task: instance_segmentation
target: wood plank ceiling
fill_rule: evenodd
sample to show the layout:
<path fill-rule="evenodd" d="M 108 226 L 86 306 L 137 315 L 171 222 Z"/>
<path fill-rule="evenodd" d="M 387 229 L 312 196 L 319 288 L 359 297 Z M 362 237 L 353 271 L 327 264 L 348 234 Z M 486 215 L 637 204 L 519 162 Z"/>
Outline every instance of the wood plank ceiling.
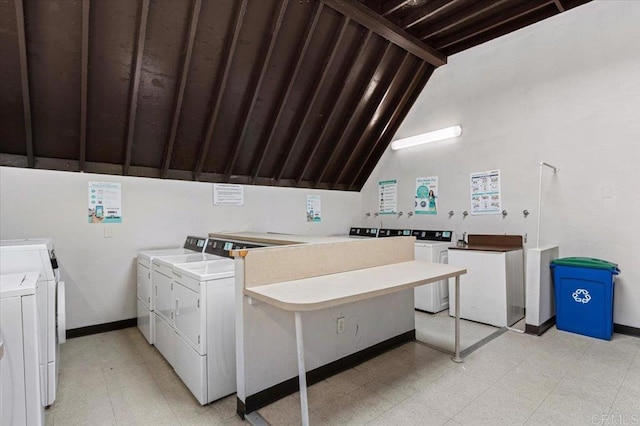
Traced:
<path fill-rule="evenodd" d="M 588 0 L 107 0 L 0 0 L 0 165 L 199 181 L 354 190 L 361 188 L 436 67 L 446 64 L 446 57 L 577 6 Z"/>

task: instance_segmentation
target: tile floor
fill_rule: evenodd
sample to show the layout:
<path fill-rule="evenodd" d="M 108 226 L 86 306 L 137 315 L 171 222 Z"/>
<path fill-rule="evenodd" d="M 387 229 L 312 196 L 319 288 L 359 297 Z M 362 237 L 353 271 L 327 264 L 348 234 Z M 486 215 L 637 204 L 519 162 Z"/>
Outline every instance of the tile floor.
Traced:
<path fill-rule="evenodd" d="M 619 424 L 640 424 L 640 339 L 616 334 L 611 343 L 559 331 L 553 328 L 540 338 L 513 332 L 504 333 L 468 356 L 462 365 L 451 362 L 449 356 L 419 343 L 409 343 L 308 388 L 311 425 L 429 425 L 524 424 L 528 425 Z M 158 425 L 163 424 L 182 425 L 230 425 L 243 423 L 235 414 L 235 395 L 202 408 L 155 349 L 147 344 L 135 328 L 69 340 L 62 348 L 62 367 L 58 402 L 46 413 L 47 424 L 56 425 Z M 258 411 L 271 425 L 296 425 L 300 423 L 299 394 L 293 394 Z"/>
<path fill-rule="evenodd" d="M 415 312 L 415 318 L 416 340 L 424 343 L 433 348 L 451 352 L 455 351 L 455 318 L 448 315 L 450 314 L 448 309 L 435 314 L 431 314 L 418 311 Z M 499 330 L 499 328 L 488 325 L 462 319 L 460 327 L 460 345 L 462 351 Z M 520 328 L 524 329 L 524 325 Z"/>

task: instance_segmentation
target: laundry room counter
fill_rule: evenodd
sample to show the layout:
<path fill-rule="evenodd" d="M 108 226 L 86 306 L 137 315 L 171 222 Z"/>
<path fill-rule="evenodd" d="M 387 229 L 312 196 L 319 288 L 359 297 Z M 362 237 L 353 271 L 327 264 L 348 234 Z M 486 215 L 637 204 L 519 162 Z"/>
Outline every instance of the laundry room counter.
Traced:
<path fill-rule="evenodd" d="M 331 242 L 350 241 L 349 238 L 341 236 L 309 236 L 286 234 L 273 233 L 247 232 L 242 231 L 240 232 L 218 232 L 209 234 L 209 238 L 218 238 L 236 240 L 244 242 L 250 242 L 275 245 L 288 245 Z"/>

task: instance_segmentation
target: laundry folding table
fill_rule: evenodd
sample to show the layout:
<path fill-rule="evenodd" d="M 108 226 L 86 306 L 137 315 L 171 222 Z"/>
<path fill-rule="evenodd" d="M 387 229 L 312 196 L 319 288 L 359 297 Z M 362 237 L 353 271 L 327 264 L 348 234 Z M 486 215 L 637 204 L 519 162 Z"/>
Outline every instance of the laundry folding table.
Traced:
<path fill-rule="evenodd" d="M 452 360 L 456 362 L 462 362 L 460 355 L 460 333 L 459 298 L 460 275 L 465 274 L 467 269 L 444 264 L 438 264 L 415 260 L 312 277 L 257 286 L 242 289 L 245 295 L 281 309 L 294 312 L 301 404 L 302 422 L 305 426 L 309 424 L 306 378 L 301 312 L 324 309 L 381 296 L 450 278 L 455 278 L 456 307 L 455 328 L 455 354 Z"/>

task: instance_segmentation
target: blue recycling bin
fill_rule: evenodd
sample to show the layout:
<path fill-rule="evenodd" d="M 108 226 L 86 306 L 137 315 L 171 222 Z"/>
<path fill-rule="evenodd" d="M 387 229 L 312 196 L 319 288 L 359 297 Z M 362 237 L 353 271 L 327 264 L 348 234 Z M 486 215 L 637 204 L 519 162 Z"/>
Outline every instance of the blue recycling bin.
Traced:
<path fill-rule="evenodd" d="M 557 329 L 606 340 L 610 340 L 613 332 L 613 307 L 615 276 L 620 273 L 617 264 L 598 259 L 579 257 L 570 257 L 555 260 L 551 262 L 555 292 L 556 322 Z"/>

